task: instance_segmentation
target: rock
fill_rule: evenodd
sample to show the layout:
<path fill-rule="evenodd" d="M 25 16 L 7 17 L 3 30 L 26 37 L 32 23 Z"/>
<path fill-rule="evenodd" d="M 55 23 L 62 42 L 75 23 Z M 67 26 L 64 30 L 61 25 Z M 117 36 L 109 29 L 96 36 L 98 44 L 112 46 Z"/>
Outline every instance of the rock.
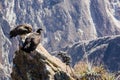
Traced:
<path fill-rule="evenodd" d="M 72 59 L 72 63 L 73 65 L 80 61 L 80 60 L 84 60 L 86 58 L 85 56 L 87 53 L 88 58 L 87 56 L 89 62 L 94 65 L 103 65 L 108 69 L 113 72 L 119 71 L 120 69 L 120 54 L 119 56 L 120 52 L 120 35 L 116 35 L 118 36 L 108 36 L 96 39 L 96 40 L 89 41 L 85 43 L 84 43 L 85 42 L 81 43 L 82 42 L 74 44 L 72 47 L 68 48 L 68 53 L 70 53 Z M 84 49 L 85 46 L 85 49 L 86 53 L 85 55 Z M 82 45 L 84 44 L 84 46 Z M 112 65 L 111 63 L 112 61 Z"/>
<path fill-rule="evenodd" d="M 97 37 L 101 36 L 114 35 L 120 34 L 120 26 L 119 28 L 120 22 L 120 4 L 119 0 L 26 0 L 0 0 L 0 35 L 2 35 L 2 40 L 0 38 L 0 41 L 2 41 L 2 56 L 0 54 L 0 56 L 3 61 L 3 66 L 5 70 L 5 71 L 9 71 L 8 69 L 12 70 L 11 69 L 10 65 L 11 66 L 13 58 L 13 54 L 16 49 L 18 49 L 17 44 L 18 46 L 18 41 L 16 38 L 12 40 L 8 38 L 10 37 L 9 36 L 8 32 L 17 25 L 19 24 L 28 23 L 32 25 L 34 30 L 41 27 L 43 28 L 45 33 L 42 35 L 44 38 L 42 41 L 42 43 L 46 49 L 50 52 L 64 48 L 69 45 L 73 45 L 76 42 L 87 39 L 87 40 L 94 39 Z M 81 56 L 82 54 L 78 55 L 80 56 L 75 56 L 75 58 L 75 59 L 79 60 L 79 58 L 76 58 L 77 57 Z"/>
<path fill-rule="evenodd" d="M 0 62 L 0 80 L 10 80 L 11 78 L 9 74 L 4 71 L 4 68 L 2 64 Z"/>
<path fill-rule="evenodd" d="M 119 76 L 114 80 L 120 80 L 120 76 Z"/>
<path fill-rule="evenodd" d="M 72 71 L 71 73 L 72 68 L 71 68 L 62 62 L 62 61 L 55 57 L 49 54 L 41 44 L 40 44 L 35 51 L 28 53 L 25 52 L 21 50 L 19 50 L 15 52 L 15 56 L 13 60 L 13 69 L 11 74 L 12 80 L 74 80 L 71 75 Z M 67 70 L 66 72 L 66 68 L 67 66 Z"/>
<path fill-rule="evenodd" d="M 120 80 L 120 71 L 118 71 L 115 75 L 115 80 Z"/>
<path fill-rule="evenodd" d="M 43 43 L 47 50 L 51 51 L 58 50 L 67 46 L 68 45 L 69 45 L 84 39 L 94 39 L 98 36 L 102 36 L 119 34 L 120 33 L 119 22 L 120 24 L 119 9 L 119 4 L 120 6 L 119 0 L 113 1 L 115 0 L 105 0 L 101 1 L 97 0 L 85 0 L 87 1 L 81 0 L 74 1 L 68 0 L 37 0 L 35 1 L 31 0 L 27 1 L 23 0 L 3 1 L 1 0 L 0 2 L 1 12 L 0 16 L 1 26 L 4 33 L 1 34 L 5 35 L 8 39 L 6 32 L 9 32 L 14 26 L 19 24 L 28 23 L 32 25 L 34 29 L 37 29 L 38 27 L 42 27 L 45 31 L 44 35 L 43 35 L 45 39 L 44 39 Z M 82 33 L 84 35 L 81 35 L 81 31 Z"/>
<path fill-rule="evenodd" d="M 54 76 L 54 80 L 71 80 L 69 76 L 64 72 L 62 71 L 57 72 Z"/>

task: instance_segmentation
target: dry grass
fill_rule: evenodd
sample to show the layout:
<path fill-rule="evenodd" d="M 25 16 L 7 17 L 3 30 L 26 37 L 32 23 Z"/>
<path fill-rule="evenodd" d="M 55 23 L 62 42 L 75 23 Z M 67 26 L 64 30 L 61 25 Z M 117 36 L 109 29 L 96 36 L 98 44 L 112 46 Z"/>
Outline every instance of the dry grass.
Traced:
<path fill-rule="evenodd" d="M 86 63 L 81 61 L 82 62 L 80 62 L 74 66 L 74 68 L 76 75 L 80 75 L 80 77 L 82 77 L 86 78 L 84 77 L 90 74 L 92 74 L 92 76 L 100 75 L 102 80 L 114 80 L 114 74 L 110 73 L 106 70 L 105 69 L 103 66 L 91 66 Z M 82 80 L 81 78 L 80 80 Z"/>

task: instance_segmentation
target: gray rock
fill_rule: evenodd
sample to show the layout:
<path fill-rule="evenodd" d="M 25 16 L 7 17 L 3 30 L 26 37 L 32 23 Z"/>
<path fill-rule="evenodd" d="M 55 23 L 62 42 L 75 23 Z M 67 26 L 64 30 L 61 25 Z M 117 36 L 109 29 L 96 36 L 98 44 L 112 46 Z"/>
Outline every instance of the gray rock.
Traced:
<path fill-rule="evenodd" d="M 90 41 L 85 43 L 85 45 L 83 46 L 84 43 L 78 43 L 74 45 L 70 48 L 68 48 L 68 53 L 70 53 L 73 62 L 72 63 L 73 65 L 80 61 L 81 60 L 85 60 L 86 57 L 85 56 L 87 55 L 88 60 L 91 64 L 96 65 L 103 65 L 109 70 L 115 72 L 120 70 L 120 54 L 119 56 L 120 52 L 120 36 L 110 36 L 112 37 L 107 37 L 99 38 L 95 40 Z M 86 55 L 85 53 L 83 48 L 85 48 L 86 52 Z"/>
<path fill-rule="evenodd" d="M 0 39 L 1 42 L 2 40 L 2 55 L 4 56 L 1 56 L 3 61 L 2 64 L 5 68 L 5 71 L 9 71 L 7 72 L 10 73 L 12 61 L 13 59 L 13 54 L 18 48 L 18 40 L 15 38 L 11 40 L 8 34 L 11 29 L 17 25 L 25 23 L 29 23 L 33 26 L 34 30 L 38 29 L 38 27 L 40 27 L 44 29 L 44 34 L 42 34 L 43 38 L 42 43 L 46 49 L 50 52 L 51 52 L 55 50 L 59 50 L 62 48 L 64 48 L 69 45 L 71 46 L 72 45 L 76 42 L 78 42 L 82 40 L 89 40 L 94 39 L 97 37 L 105 36 L 110 35 L 115 35 L 120 33 L 120 28 L 119 26 L 120 22 L 119 9 L 120 1 L 118 0 L 101 0 L 103 1 L 97 0 L 26 0 L 0 0 L 0 35 L 2 35 L 2 39 Z M 78 60 L 77 56 L 74 57 Z"/>
<path fill-rule="evenodd" d="M 13 80 L 75 80 L 74 77 L 73 79 L 71 75 L 70 75 L 72 71 L 70 70 L 73 69 L 69 67 L 60 60 L 57 58 L 51 55 L 40 45 L 39 45 L 37 49 L 38 50 L 32 51 L 34 52 L 26 53 L 25 51 L 21 50 L 19 50 L 15 52 L 15 56 L 13 60 L 13 66 L 11 75 L 12 79 Z M 68 67 L 67 70 L 66 72 L 66 67 Z"/>

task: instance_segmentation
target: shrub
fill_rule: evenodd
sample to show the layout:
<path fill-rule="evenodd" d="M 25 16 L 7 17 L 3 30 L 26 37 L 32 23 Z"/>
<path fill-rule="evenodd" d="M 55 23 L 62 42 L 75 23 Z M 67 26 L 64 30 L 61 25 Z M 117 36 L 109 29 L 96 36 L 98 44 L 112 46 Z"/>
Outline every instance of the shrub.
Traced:
<path fill-rule="evenodd" d="M 75 74 L 79 76 L 79 80 L 114 80 L 114 74 L 110 73 L 106 70 L 105 69 L 102 64 L 102 66 L 93 66 L 89 63 L 87 64 L 86 62 L 80 61 L 79 63 L 74 66 Z"/>

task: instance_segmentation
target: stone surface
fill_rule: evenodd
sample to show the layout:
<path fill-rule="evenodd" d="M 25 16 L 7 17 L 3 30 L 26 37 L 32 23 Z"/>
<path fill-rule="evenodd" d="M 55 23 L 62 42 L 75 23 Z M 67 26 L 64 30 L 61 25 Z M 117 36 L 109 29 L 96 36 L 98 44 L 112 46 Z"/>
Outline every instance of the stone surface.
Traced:
<path fill-rule="evenodd" d="M 40 27 L 44 29 L 44 33 L 42 35 L 43 38 L 42 43 L 46 49 L 50 52 L 54 51 L 55 50 L 61 50 L 61 48 L 64 48 L 69 45 L 71 46 L 76 42 L 78 42 L 82 40 L 92 40 L 98 37 L 112 35 L 116 35 L 120 33 L 120 26 L 119 28 L 120 22 L 120 11 L 119 13 L 120 7 L 120 0 L 0 0 L 0 35 L 2 35 L 1 39 L 0 40 L 2 43 L 2 53 L 2 57 L 0 54 L 0 56 L 2 60 L 2 64 L 4 68 L 4 72 L 5 71 L 10 74 L 11 70 L 11 67 L 13 59 L 13 54 L 18 48 L 18 42 L 17 38 L 9 39 L 9 31 L 13 28 L 20 24 L 27 23 L 31 24 L 33 26 L 34 30 L 38 29 Z M 78 59 L 80 58 L 76 58 L 77 56 L 74 58 Z"/>
<path fill-rule="evenodd" d="M 11 75 L 12 79 L 13 80 L 32 80 L 30 79 L 35 80 L 74 80 L 71 75 L 72 75 L 72 70 L 73 72 L 72 68 L 71 68 L 62 62 L 57 58 L 49 54 L 44 48 L 44 47 L 41 46 L 43 45 L 39 45 L 36 51 L 30 52 L 32 53 L 27 53 L 21 50 L 19 50 L 15 52 L 15 56 L 13 60 L 13 67 Z M 67 70 L 66 72 L 66 68 L 67 66 Z"/>
<path fill-rule="evenodd" d="M 107 68 L 110 72 L 111 71 L 115 72 L 120 70 L 120 35 L 117 36 L 105 37 L 90 41 L 89 41 L 85 43 L 83 42 L 77 43 L 71 47 L 67 49 L 68 53 L 71 55 L 73 63 L 72 61 L 72 63 L 73 65 L 80 61 L 81 60 L 85 60 L 87 55 L 88 62 L 89 62 L 93 65 L 104 65 L 106 69 Z M 86 55 L 85 53 L 86 50 Z M 85 47 L 85 51 L 84 49 Z"/>
<path fill-rule="evenodd" d="M 8 72 L 7 74 L 4 70 L 4 68 L 2 64 L 0 62 L 0 80 L 11 80 L 11 77 Z"/>

